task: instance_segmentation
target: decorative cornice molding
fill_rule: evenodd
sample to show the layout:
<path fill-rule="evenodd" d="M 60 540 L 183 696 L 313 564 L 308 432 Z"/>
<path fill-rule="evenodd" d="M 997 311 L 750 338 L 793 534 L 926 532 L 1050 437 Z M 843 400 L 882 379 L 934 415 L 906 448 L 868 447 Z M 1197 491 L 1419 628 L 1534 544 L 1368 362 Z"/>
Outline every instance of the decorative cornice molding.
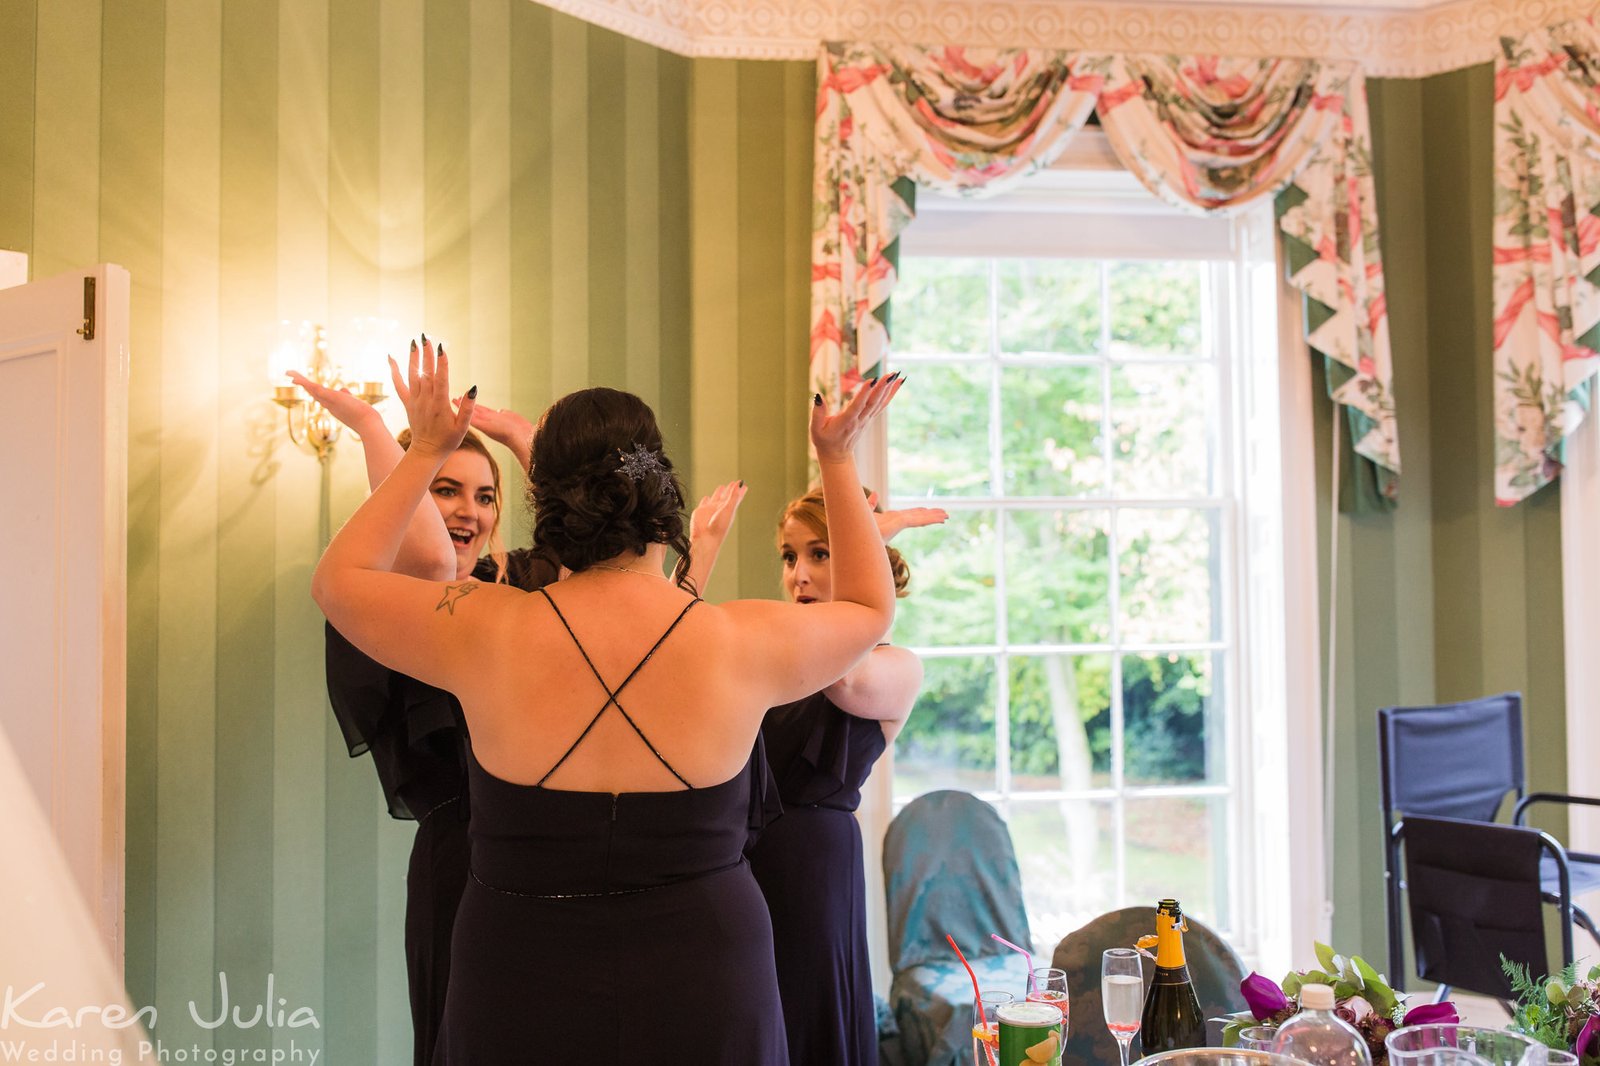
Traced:
<path fill-rule="evenodd" d="M 1251 5 L 1198 2 L 1079 2 L 1075 0 L 534 0 L 594 24 L 685 56 L 763 59 L 813 59 L 822 40 L 861 40 L 879 43 L 958 43 L 974 46 L 1021 46 L 1129 52 L 1212 53 L 1243 56 L 1302 56 L 1357 61 L 1372 77 L 1422 77 L 1493 60 L 1498 40 L 1592 12 L 1596 0 L 1457 0 L 1419 5 L 1417 0 L 1391 0 L 1382 7 L 1370 7 L 1371 0 L 1301 7 L 1308 0 L 1289 0 Z"/>

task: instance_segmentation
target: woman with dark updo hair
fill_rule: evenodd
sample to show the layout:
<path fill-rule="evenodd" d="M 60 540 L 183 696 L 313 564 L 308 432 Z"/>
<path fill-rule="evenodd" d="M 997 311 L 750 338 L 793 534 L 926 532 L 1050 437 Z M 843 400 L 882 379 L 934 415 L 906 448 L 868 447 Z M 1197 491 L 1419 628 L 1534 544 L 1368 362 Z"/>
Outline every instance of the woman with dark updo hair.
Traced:
<path fill-rule="evenodd" d="M 535 435 L 531 475 L 537 543 L 573 574 L 535 594 L 476 581 L 425 581 L 388 572 L 409 515 L 470 422 L 475 388 L 452 404 L 445 359 L 413 366 L 403 396 L 414 437 L 406 456 L 331 542 L 313 578 L 313 594 L 336 626 L 376 660 L 457 694 L 470 727 L 471 871 L 454 932 L 450 986 L 434 1062 L 448 1066 L 491 1066 L 557 1058 L 777 1065 L 788 1062 L 767 909 L 742 853 L 750 831 L 765 820 L 771 796 L 758 731 L 766 708 L 805 696 L 837 678 L 882 638 L 893 619 L 894 583 L 850 453 L 861 431 L 900 388 L 894 377 L 870 386 L 835 416 L 816 398 L 810 426 L 831 518 L 833 600 L 810 606 L 755 600 L 709 605 L 698 600 L 681 558 L 673 580 L 661 576 L 668 545 L 687 551 L 683 496 L 649 406 L 631 394 L 594 388 L 564 397 L 546 412 Z"/>
<path fill-rule="evenodd" d="M 413 1033 L 413 1066 L 431 1064 L 448 988 L 451 941 L 457 909 L 469 877 L 469 805 L 467 794 L 467 731 L 459 702 L 451 694 L 376 662 L 327 625 L 325 667 L 330 704 L 352 758 L 370 754 L 391 817 L 417 823 L 406 876 L 404 943 Z M 558 579 L 557 566 L 532 548 L 505 549 L 500 533 L 505 498 L 499 467 L 478 433 L 469 430 L 429 486 L 428 501 L 418 505 L 394 564 L 394 571 L 416 577 L 505 583 L 529 592 Z M 379 485 L 411 443 L 409 428 L 391 438 L 377 409 L 343 389 L 331 389 L 292 371 L 289 376 L 331 415 L 359 436 L 371 487 Z M 530 460 L 533 425 L 515 413 L 476 405 L 472 424 L 513 453 L 523 483 Z M 743 490 L 727 484 L 702 501 L 694 516 L 699 535 L 724 528 Z M 708 573 L 721 544 L 716 536 L 695 556 L 697 573 Z"/>

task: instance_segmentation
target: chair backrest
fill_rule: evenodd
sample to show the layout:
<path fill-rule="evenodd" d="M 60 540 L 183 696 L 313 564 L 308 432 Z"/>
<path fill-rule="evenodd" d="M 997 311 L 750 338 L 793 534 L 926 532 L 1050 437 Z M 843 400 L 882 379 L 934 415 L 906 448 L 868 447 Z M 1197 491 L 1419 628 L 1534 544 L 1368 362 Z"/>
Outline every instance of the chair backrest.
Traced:
<path fill-rule="evenodd" d="M 1062 1062 L 1118 1062 L 1118 1048 L 1105 1026 L 1100 981 L 1103 950 L 1114 947 L 1131 947 L 1139 937 L 1155 932 L 1154 906 L 1126 908 L 1100 916 L 1063 938 L 1054 951 L 1051 965 L 1067 972 L 1072 1014 Z M 1248 972 L 1238 954 L 1216 933 L 1192 916 L 1186 916 L 1188 931 L 1184 936 L 1186 961 L 1205 1017 L 1211 1018 L 1246 1008 L 1239 985 Z M 1143 966 L 1147 989 L 1154 976 L 1154 964 L 1146 958 Z"/>
<path fill-rule="evenodd" d="M 1541 861 L 1545 848 L 1543 833 L 1534 828 L 1456 819 L 1406 815 L 1401 834 L 1417 973 L 1425 979 L 1504 999 L 1514 998 L 1511 987 L 1501 969 L 1500 956 L 1528 966 L 1535 977 L 1548 972 L 1541 884 Z"/>
<path fill-rule="evenodd" d="M 1525 784 L 1520 693 L 1505 694 L 1440 706 L 1390 707 L 1378 711 L 1382 808 L 1386 833 L 1395 816 L 1419 815 L 1491 822 L 1508 792 L 1521 797 Z"/>
<path fill-rule="evenodd" d="M 1007 951 L 990 937 L 992 932 L 1027 947 L 1030 935 L 1022 893 L 1020 874 L 1008 828 L 993 807 L 966 792 L 946 790 L 928 793 L 912 801 L 893 819 L 885 835 L 883 854 L 891 970 L 897 972 L 932 961 L 955 961 L 944 936 L 952 935 L 968 958 Z"/>

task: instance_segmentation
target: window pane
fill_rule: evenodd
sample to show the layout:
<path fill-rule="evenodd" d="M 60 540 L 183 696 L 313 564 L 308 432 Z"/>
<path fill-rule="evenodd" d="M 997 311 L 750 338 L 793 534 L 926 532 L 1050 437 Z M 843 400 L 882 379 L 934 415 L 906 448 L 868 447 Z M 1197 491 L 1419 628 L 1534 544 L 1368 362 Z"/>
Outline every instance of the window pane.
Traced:
<path fill-rule="evenodd" d="M 889 464 L 894 473 L 894 492 L 897 497 L 940 496 L 986 496 L 990 493 L 989 454 L 989 369 L 985 365 L 919 364 L 915 367 L 916 387 L 900 394 L 889 412 Z"/>
<path fill-rule="evenodd" d="M 1071 791 L 1110 787 L 1111 740 L 1110 731 L 1110 656 L 1106 655 L 1013 656 L 1010 660 L 1009 709 L 1012 789 L 1019 790 L 1054 790 Z"/>
<path fill-rule="evenodd" d="M 1224 869 L 1219 862 L 1228 854 L 1227 823 L 1222 797 L 1164 797 L 1128 800 L 1125 805 L 1127 842 L 1127 890 L 1130 901 L 1154 903 L 1163 897 L 1176 896 L 1186 912 L 1215 927 L 1225 929 L 1231 926 Z"/>
<path fill-rule="evenodd" d="M 1097 354 L 1101 342 L 1100 265 L 1093 261 L 1057 259 L 1023 260 L 1006 258 L 997 263 L 1000 351 L 1018 353 Z"/>
<path fill-rule="evenodd" d="M 1101 367 L 1052 366 L 1048 367 L 1007 367 L 1000 370 L 1002 458 L 1005 494 L 1023 496 L 1081 496 L 1104 492 L 1105 474 L 1101 414 L 1103 407 Z"/>
<path fill-rule="evenodd" d="M 1061 802 L 1011 802 L 1008 823 L 1020 869 L 1030 927 L 1036 948 L 1047 957 L 1063 936 L 1117 907 L 1111 807 L 1110 802 L 1077 800 Z M 1068 989 L 1074 996 L 1081 990 Z"/>
<path fill-rule="evenodd" d="M 997 617 L 993 512 L 981 511 L 953 511 L 947 524 L 908 530 L 895 538 L 895 547 L 905 558 L 912 574 L 908 597 L 899 603 L 893 634 L 897 644 L 921 647 L 994 643 Z"/>
<path fill-rule="evenodd" d="M 907 257 L 902 262 L 890 308 L 894 350 L 910 354 L 987 354 L 990 349 L 989 316 L 989 259 Z"/>
<path fill-rule="evenodd" d="M 1201 304 L 1205 264 L 1198 262 L 1137 262 L 1112 263 L 1109 271 L 1111 332 L 1111 351 L 1114 356 L 1138 354 L 1203 354 Z"/>
<path fill-rule="evenodd" d="M 1125 756 L 1124 777 L 1129 785 L 1163 785 L 1225 782 L 1226 740 L 1221 702 L 1217 697 L 1212 654 L 1202 652 L 1123 657 L 1122 663 Z"/>
<path fill-rule="evenodd" d="M 1118 516 L 1121 639 L 1137 643 L 1178 643 L 1219 639 L 1221 629 L 1214 592 L 1220 581 L 1220 561 L 1217 554 L 1217 511 L 1210 509 L 1125 509 Z"/>
<path fill-rule="evenodd" d="M 1170 498 L 1213 494 L 1215 473 L 1213 444 L 1216 409 L 1213 369 L 1207 364 L 1123 364 L 1110 368 L 1113 447 L 1112 456 L 1115 492 L 1120 497 Z"/>
<path fill-rule="evenodd" d="M 1097 643 L 1109 639 L 1109 607 L 1108 514 L 1103 511 L 1023 510 L 1007 512 L 1006 571 L 1009 639 L 1012 644 Z"/>
<path fill-rule="evenodd" d="M 908 799 L 929 790 L 951 788 L 978 792 L 995 789 L 995 727 L 996 675 L 994 658 L 986 657 L 932 657 L 924 659 L 924 683 L 912 713 L 895 741 L 894 794 Z"/>

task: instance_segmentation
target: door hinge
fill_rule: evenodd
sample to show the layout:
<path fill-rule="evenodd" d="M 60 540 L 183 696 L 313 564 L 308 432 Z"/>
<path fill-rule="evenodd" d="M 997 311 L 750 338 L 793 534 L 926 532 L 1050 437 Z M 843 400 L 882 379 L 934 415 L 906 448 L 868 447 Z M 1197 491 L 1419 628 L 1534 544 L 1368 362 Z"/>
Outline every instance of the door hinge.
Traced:
<path fill-rule="evenodd" d="M 83 295 L 83 325 L 75 331 L 86 341 L 93 340 L 95 335 L 96 277 L 90 276 L 84 278 Z"/>

